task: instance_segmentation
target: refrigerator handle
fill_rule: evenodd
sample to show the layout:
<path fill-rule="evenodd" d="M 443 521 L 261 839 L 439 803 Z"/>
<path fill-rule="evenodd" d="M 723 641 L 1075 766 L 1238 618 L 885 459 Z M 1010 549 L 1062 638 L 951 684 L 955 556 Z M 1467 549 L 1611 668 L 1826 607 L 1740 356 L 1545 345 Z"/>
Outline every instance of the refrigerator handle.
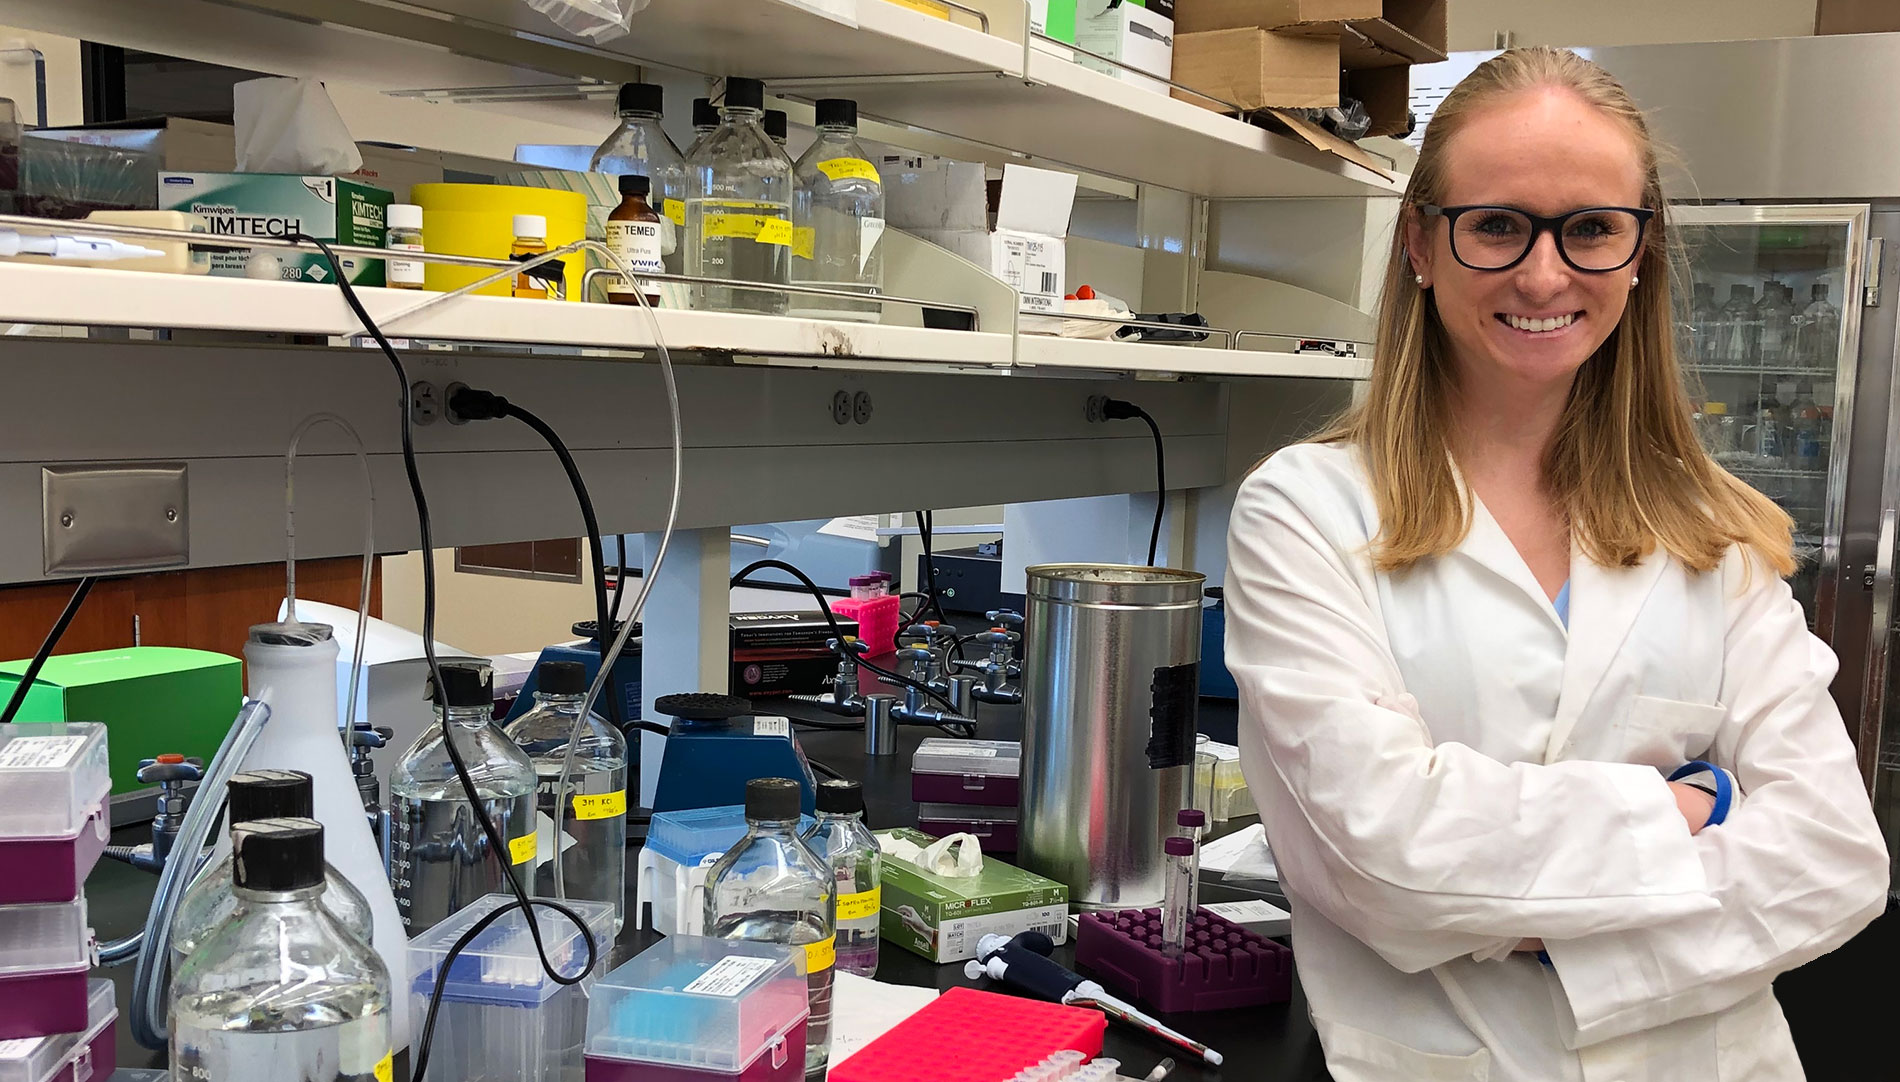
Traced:
<path fill-rule="evenodd" d="M 1864 307 L 1879 307 L 1879 295 L 1882 278 L 1882 258 L 1884 246 L 1884 238 L 1876 235 L 1868 238 L 1867 261 L 1864 278 Z"/>
<path fill-rule="evenodd" d="M 1886 507 L 1881 514 L 1875 565 L 1869 569 L 1869 585 L 1872 590 L 1872 611 L 1862 711 L 1856 735 L 1856 744 L 1860 768 L 1871 795 L 1877 773 L 1882 743 L 1894 618 L 1894 580 L 1896 543 L 1900 541 L 1900 509 Z"/>

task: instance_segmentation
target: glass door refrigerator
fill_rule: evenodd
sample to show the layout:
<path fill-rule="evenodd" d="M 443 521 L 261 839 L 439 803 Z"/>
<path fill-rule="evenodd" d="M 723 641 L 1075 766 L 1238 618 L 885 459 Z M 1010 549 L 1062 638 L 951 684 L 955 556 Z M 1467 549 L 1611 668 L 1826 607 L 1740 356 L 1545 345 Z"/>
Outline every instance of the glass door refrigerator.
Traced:
<path fill-rule="evenodd" d="M 1670 212 L 1689 259 L 1688 279 L 1681 283 L 1677 298 L 1685 370 L 1703 442 L 1720 464 L 1778 504 L 1794 519 L 1798 567 L 1791 584 L 1816 632 L 1832 642 L 1853 428 L 1865 258 L 1871 211 L 1867 205 L 1718 205 L 1673 207 Z"/>

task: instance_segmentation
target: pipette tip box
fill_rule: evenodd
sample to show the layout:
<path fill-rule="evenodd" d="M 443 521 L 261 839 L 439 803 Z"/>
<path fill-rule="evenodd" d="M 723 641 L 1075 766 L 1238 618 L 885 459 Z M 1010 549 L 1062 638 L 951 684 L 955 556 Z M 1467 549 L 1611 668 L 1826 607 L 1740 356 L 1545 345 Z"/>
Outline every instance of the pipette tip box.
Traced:
<path fill-rule="evenodd" d="M 798 1082 L 804 1078 L 806 1032 L 810 1009 L 803 951 L 782 945 L 681 935 L 668 937 L 603 977 L 594 991 L 588 1015 L 585 1051 L 585 1082 Z"/>
<path fill-rule="evenodd" d="M 0 1041 L 80 1032 L 87 1027 L 87 975 L 96 953 L 84 898 L 67 902 L 0 907 Z"/>
<path fill-rule="evenodd" d="M 1073 1049 L 1091 1058 L 1101 1053 L 1106 1025 L 1105 1016 L 1095 1011 L 959 987 L 948 991 L 855 1054 L 829 1068 L 829 1082 L 985 1082 L 1007 1079 L 1062 1049 Z"/>
<path fill-rule="evenodd" d="M 113 985 L 109 980 L 95 979 L 87 983 L 86 1023 L 79 1031 L 38 1038 L 0 1041 L 0 1082 L 85 1082 L 89 1079 L 104 1079 L 113 1075 L 117 1067 L 115 1029 L 118 1016 Z"/>
<path fill-rule="evenodd" d="M 1163 945 L 1161 910 L 1152 908 L 1083 914 L 1078 920 L 1076 963 L 1094 973 L 1111 991 L 1130 996 L 1163 1013 L 1230 1009 L 1289 1000 L 1293 974 L 1293 954 L 1289 948 L 1203 909 L 1192 916 L 1187 934 L 1187 948 L 1178 956 L 1170 956 Z"/>
<path fill-rule="evenodd" d="M 443 975 L 440 968 L 453 944 L 482 918 L 515 900 L 510 895 L 487 894 L 411 941 L 408 954 L 411 974 L 411 1017 L 424 1018 L 438 979 L 444 984 L 434 1038 L 432 1066 L 439 1062 L 447 1078 L 505 1078 L 519 1082 L 561 1082 L 578 1069 L 590 988 L 605 968 L 612 947 L 614 907 L 610 903 L 570 899 L 561 902 L 584 920 L 596 943 L 595 967 L 577 984 L 563 986 L 550 978 L 543 967 L 524 914 L 516 908 L 477 934 Z M 564 977 L 580 973 L 588 958 L 582 932 L 566 915 L 538 906 L 533 913 L 549 960 Z"/>
<path fill-rule="evenodd" d="M 16 723 L 0 729 L 0 835 L 0 867 L 8 870 L 0 879 L 0 905 L 65 902 L 78 898 L 85 878 L 105 850 L 109 834 L 108 800 L 111 788 L 105 726 L 92 723 Z"/>
<path fill-rule="evenodd" d="M 967 740 L 932 737 L 924 740 L 912 757 L 912 800 L 922 803 L 1016 808 L 1020 803 L 1021 745 L 1018 741 Z"/>

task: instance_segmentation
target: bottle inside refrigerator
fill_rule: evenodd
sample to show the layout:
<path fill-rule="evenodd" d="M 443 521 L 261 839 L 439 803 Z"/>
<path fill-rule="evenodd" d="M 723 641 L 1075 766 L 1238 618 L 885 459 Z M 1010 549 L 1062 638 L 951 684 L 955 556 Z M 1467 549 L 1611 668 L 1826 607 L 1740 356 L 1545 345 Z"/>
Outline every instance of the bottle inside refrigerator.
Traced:
<path fill-rule="evenodd" d="M 1731 284 L 1729 298 L 1722 308 L 1720 323 L 1721 333 L 1716 345 L 1716 362 L 1726 364 L 1745 363 L 1756 359 L 1756 344 L 1758 329 L 1754 291 L 1745 283 Z"/>
<path fill-rule="evenodd" d="M 1689 317 L 1691 360 L 1707 363 L 1713 359 L 1713 339 L 1719 317 L 1719 310 L 1716 304 L 1713 284 L 1697 280 L 1693 286 L 1693 296 Z"/>
<path fill-rule="evenodd" d="M 1801 332 L 1800 353 L 1803 363 L 1809 366 L 1830 369 L 1835 367 L 1839 345 L 1841 311 L 1829 301 L 1829 285 L 1823 281 L 1812 284 L 1810 300 L 1801 315 Z"/>

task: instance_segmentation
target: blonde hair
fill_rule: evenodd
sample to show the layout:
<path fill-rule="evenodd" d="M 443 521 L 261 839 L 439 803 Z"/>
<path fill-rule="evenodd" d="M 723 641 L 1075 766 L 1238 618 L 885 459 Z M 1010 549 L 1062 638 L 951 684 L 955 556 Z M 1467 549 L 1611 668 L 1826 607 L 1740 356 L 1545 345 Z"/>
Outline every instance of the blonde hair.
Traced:
<path fill-rule="evenodd" d="M 1745 544 L 1782 576 L 1793 573 L 1791 519 L 1768 499 L 1722 470 L 1702 451 L 1677 362 L 1670 288 L 1672 245 L 1653 139 L 1642 114 L 1623 87 L 1600 67 L 1568 50 L 1537 47 L 1510 50 L 1479 66 L 1442 101 L 1428 125 L 1395 235 L 1377 321 L 1377 352 L 1366 397 L 1317 440 L 1353 442 L 1367 458 L 1382 523 L 1372 554 L 1380 571 L 1398 571 L 1455 549 L 1470 529 L 1472 501 L 1466 498 L 1450 455 L 1449 393 L 1454 379 L 1448 341 L 1431 300 L 1415 284 L 1404 246 L 1405 224 L 1421 204 L 1442 202 L 1446 147 L 1477 109 L 1507 96 L 1540 87 L 1561 87 L 1627 125 L 1644 159 L 1643 205 L 1655 211 L 1626 310 L 1618 326 L 1579 370 L 1544 462 L 1546 481 L 1588 558 L 1602 566 L 1633 566 L 1659 545 L 1691 569 L 1712 571 L 1732 544 Z"/>

